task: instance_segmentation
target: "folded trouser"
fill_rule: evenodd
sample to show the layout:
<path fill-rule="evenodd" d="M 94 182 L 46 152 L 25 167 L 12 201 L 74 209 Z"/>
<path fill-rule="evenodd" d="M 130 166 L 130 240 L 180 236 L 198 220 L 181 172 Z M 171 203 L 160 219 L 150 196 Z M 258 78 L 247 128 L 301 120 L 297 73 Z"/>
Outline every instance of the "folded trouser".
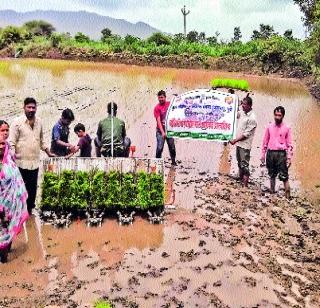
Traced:
<path fill-rule="evenodd" d="M 275 178 L 278 176 L 280 181 L 286 182 L 289 178 L 287 162 L 287 154 L 285 150 L 269 150 L 267 151 L 266 162 L 266 166 L 268 170 L 268 173 L 271 178 Z"/>

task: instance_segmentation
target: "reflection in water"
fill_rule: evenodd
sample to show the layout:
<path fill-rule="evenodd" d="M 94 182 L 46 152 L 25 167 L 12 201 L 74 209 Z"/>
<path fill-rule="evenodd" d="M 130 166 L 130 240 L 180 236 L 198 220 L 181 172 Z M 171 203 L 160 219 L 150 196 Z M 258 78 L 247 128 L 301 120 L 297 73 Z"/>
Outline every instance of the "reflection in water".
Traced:
<path fill-rule="evenodd" d="M 222 174 L 226 175 L 230 174 L 231 168 L 230 148 L 230 146 L 229 144 L 225 144 L 222 152 L 220 162 L 219 169 L 219 173 Z"/>
<path fill-rule="evenodd" d="M 92 228 L 88 229 L 84 222 L 74 223 L 67 229 L 57 229 L 49 225 L 41 226 L 39 230 L 35 217 L 33 217 L 27 221 L 28 244 L 22 232 L 14 243 L 12 252 L 9 255 L 9 262 L 5 264 L 1 264 L 0 283 L 2 288 L 8 296 L 26 296 L 32 292 L 23 286 L 31 281 L 35 284 L 36 289 L 35 292 L 42 292 L 45 287 L 52 290 L 56 286 L 58 274 L 66 273 L 68 277 L 72 277 L 74 273 L 80 272 L 81 259 L 90 258 L 88 263 L 92 263 L 95 259 L 102 262 L 102 265 L 108 266 L 120 262 L 123 258 L 126 251 L 133 248 L 140 250 L 147 248 L 159 248 L 163 242 L 163 225 L 151 225 L 149 222 L 138 217 L 132 226 L 119 226 L 115 220 L 105 220 L 102 227 Z M 10 284 L 14 285 L 18 281 L 17 288 L 7 290 L 5 286 Z M 48 271 L 43 270 L 47 265 Z"/>
<path fill-rule="evenodd" d="M 100 261 L 109 264 L 113 264 L 115 260 L 120 262 L 125 251 L 131 248 L 136 248 L 141 250 L 147 247 L 159 247 L 163 240 L 163 225 L 151 225 L 145 220 L 137 217 L 133 225 L 127 226 L 119 226 L 115 220 L 105 220 L 102 227 L 92 228 L 87 227 L 84 222 L 74 223 L 67 229 L 56 229 L 48 225 L 42 226 L 42 234 L 46 251 L 50 257 L 58 257 L 60 266 L 63 272 L 71 274 L 71 256 L 76 255 L 81 256 L 81 252 L 94 252 L 98 254 Z"/>
<path fill-rule="evenodd" d="M 165 204 L 168 205 L 173 205 L 175 202 L 175 193 L 174 185 L 176 174 L 176 172 L 175 167 L 171 167 L 169 170 L 169 172 L 166 178 L 165 191 Z"/>

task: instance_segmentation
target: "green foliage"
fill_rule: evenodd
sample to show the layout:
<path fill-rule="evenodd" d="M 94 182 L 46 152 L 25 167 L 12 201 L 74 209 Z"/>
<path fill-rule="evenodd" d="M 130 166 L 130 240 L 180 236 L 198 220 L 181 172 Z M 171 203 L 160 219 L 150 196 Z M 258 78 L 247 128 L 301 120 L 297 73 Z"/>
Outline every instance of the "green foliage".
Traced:
<path fill-rule="evenodd" d="M 101 41 L 104 41 L 112 36 L 112 31 L 108 28 L 104 28 L 101 32 L 102 36 L 101 39 Z"/>
<path fill-rule="evenodd" d="M 192 42 L 198 42 L 199 40 L 199 35 L 197 31 L 193 30 L 188 33 L 186 39 L 187 37 L 187 41 Z"/>
<path fill-rule="evenodd" d="M 215 88 L 226 88 L 237 89 L 245 91 L 248 91 L 249 89 L 249 85 L 247 81 L 245 80 L 227 79 L 213 79 L 211 82 L 211 86 Z"/>
<path fill-rule="evenodd" d="M 42 195 L 41 197 L 42 201 L 41 205 L 44 210 L 49 209 L 55 209 L 59 207 L 60 206 L 59 201 L 59 176 L 56 174 L 51 172 L 47 172 L 44 174 L 44 178 L 42 184 Z"/>
<path fill-rule="evenodd" d="M 241 32 L 240 27 L 235 27 L 234 30 L 234 35 L 232 39 L 233 42 L 238 42 L 240 41 L 242 37 L 242 33 Z"/>
<path fill-rule="evenodd" d="M 121 188 L 121 176 L 120 172 L 116 171 L 112 171 L 108 174 L 107 179 L 107 197 L 105 205 L 108 207 L 113 206 L 114 206 L 118 207 L 121 203 L 120 204 Z"/>
<path fill-rule="evenodd" d="M 89 172 L 64 170 L 60 175 L 49 172 L 45 172 L 42 186 L 42 198 L 41 207 L 46 210 L 57 210 L 61 209 L 69 211 L 73 209 L 94 208 L 105 209 L 103 208 L 113 207 L 125 209 L 138 207 L 142 209 L 147 209 L 154 206 L 159 207 L 163 206 L 164 200 L 164 184 L 162 175 L 141 172 L 137 174 L 129 173 L 122 174 L 116 170 L 109 173 L 95 169 Z"/>
<path fill-rule="evenodd" d="M 139 38 L 128 34 L 129 35 L 126 35 L 124 39 L 124 43 L 128 45 L 131 45 L 138 42 L 140 40 Z"/>
<path fill-rule="evenodd" d="M 76 206 L 75 204 L 76 200 L 75 196 L 74 185 L 71 185 L 74 180 L 75 182 L 75 171 L 65 170 L 60 174 L 59 181 L 59 204 L 63 210 L 70 210 L 71 208 Z"/>
<path fill-rule="evenodd" d="M 90 202 L 92 207 L 95 208 L 102 208 L 106 206 L 106 199 L 107 195 L 106 186 L 106 173 L 103 171 L 99 171 L 93 170 L 89 175 L 91 184 L 90 187 Z"/>
<path fill-rule="evenodd" d="M 113 307 L 112 304 L 107 301 L 103 300 L 101 300 L 97 301 L 94 305 L 94 308 L 111 308 Z"/>
<path fill-rule="evenodd" d="M 303 19 L 304 23 L 305 26 L 310 30 L 311 30 L 315 22 L 316 17 L 315 13 L 316 9 L 316 6 L 318 2 L 318 0 L 293 0 L 295 4 L 297 4 L 304 15 Z"/>
<path fill-rule="evenodd" d="M 78 42 L 89 42 L 90 40 L 90 38 L 86 35 L 81 32 L 77 32 L 74 37 L 75 41 Z"/>
<path fill-rule="evenodd" d="M 153 173 L 149 175 L 150 187 L 150 202 L 151 206 L 159 207 L 163 205 L 164 203 L 164 185 L 163 176 L 158 174 Z"/>
<path fill-rule="evenodd" d="M 170 37 L 169 37 L 164 34 L 160 32 L 158 32 L 153 34 L 148 38 L 147 42 L 148 41 L 149 43 L 153 43 L 157 46 L 165 45 L 169 45 L 171 42 L 171 41 Z"/>
<path fill-rule="evenodd" d="M 121 199 L 120 204 L 121 202 L 121 207 L 125 208 L 132 207 L 130 208 L 137 206 L 137 191 L 134 174 L 130 173 L 129 173 L 122 175 L 121 192 Z"/>
<path fill-rule="evenodd" d="M 26 22 L 24 25 L 24 26 L 27 30 L 29 32 L 33 35 L 38 36 L 45 36 L 49 37 L 55 30 L 55 29 L 52 24 L 42 20 L 31 20 L 33 21 Z"/>
<path fill-rule="evenodd" d="M 91 190 L 90 189 L 90 184 L 89 177 L 87 172 L 79 171 L 75 173 L 74 174 L 74 179 L 69 183 L 72 194 L 70 200 L 70 204 L 68 205 L 74 208 L 87 208 L 89 204 Z"/>
<path fill-rule="evenodd" d="M 50 37 L 50 39 L 52 47 L 56 48 L 59 47 L 60 43 L 64 40 L 64 36 L 61 34 L 57 33 L 53 33 Z"/>
<path fill-rule="evenodd" d="M 273 26 L 268 25 L 260 24 L 260 29 L 258 30 L 254 30 L 251 38 L 252 40 L 259 39 L 267 39 L 276 34 L 274 30 Z"/>
<path fill-rule="evenodd" d="M 293 31 L 290 29 L 289 29 L 285 31 L 283 35 L 285 37 L 283 38 L 290 39 L 294 39 L 293 36 Z"/>
<path fill-rule="evenodd" d="M 305 46 L 300 40 L 290 39 L 286 39 L 280 36 L 273 36 L 267 40 L 259 40 L 255 57 L 262 63 L 263 67 L 262 68 L 265 73 L 271 72 L 275 73 L 285 64 L 292 67 L 296 66 L 301 67 L 308 69 L 307 64 L 302 56 L 306 53 Z"/>
<path fill-rule="evenodd" d="M 141 172 L 139 174 L 138 172 L 137 185 L 137 202 L 141 208 L 142 209 L 147 209 L 150 204 L 151 204 L 150 193 L 150 180 L 146 172 Z"/>
<path fill-rule="evenodd" d="M 320 47 L 319 49 L 320 43 L 320 2 L 317 2 L 313 14 L 313 18 L 312 31 L 310 39 L 310 48 L 313 60 L 315 64 L 314 69 L 315 72 L 319 79 L 320 73 L 319 75 L 320 67 Z"/>
<path fill-rule="evenodd" d="M 25 36 L 25 32 L 23 30 L 18 27 L 13 26 L 9 26 L 1 30 L 1 40 L 0 40 L 2 48 L 3 47 L 5 47 L 13 43 L 17 43 L 23 40 Z"/>

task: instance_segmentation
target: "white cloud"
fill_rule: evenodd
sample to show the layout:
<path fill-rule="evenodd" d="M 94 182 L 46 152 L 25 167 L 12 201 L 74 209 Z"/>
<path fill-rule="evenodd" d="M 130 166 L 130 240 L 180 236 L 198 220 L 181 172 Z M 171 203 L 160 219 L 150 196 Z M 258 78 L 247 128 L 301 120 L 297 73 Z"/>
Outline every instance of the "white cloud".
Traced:
<path fill-rule="evenodd" d="M 49 0 L 43 1 L 27 0 L 1 0 L 0 5 L 0 9 L 14 9 L 18 11 L 27 11 L 39 9 L 71 10 L 75 11 L 80 10 L 85 10 L 112 17 L 125 19 L 132 22 L 143 21 L 163 31 L 171 33 L 183 32 L 183 18 L 180 10 L 184 4 L 192 11 L 187 18 L 187 26 L 188 30 L 204 31 L 208 36 L 212 35 L 218 30 L 221 34 L 220 38 L 229 39 L 233 34 L 233 27 L 240 26 L 244 39 L 249 39 L 253 30 L 258 28 L 260 23 L 273 25 L 276 31 L 282 33 L 287 29 L 292 29 L 295 36 L 300 37 L 304 37 L 304 32 L 301 20 L 301 14 L 297 6 L 294 5 L 292 0 L 198 0 L 132 0 L 128 1 L 122 0 Z"/>

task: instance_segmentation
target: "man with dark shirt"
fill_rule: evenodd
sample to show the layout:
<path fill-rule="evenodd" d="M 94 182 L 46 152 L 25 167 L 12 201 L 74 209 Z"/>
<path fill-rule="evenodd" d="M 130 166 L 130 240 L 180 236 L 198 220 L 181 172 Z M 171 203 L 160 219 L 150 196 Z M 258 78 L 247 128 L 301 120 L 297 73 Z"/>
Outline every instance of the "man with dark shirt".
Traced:
<path fill-rule="evenodd" d="M 57 156 L 66 156 L 71 153 L 74 152 L 75 148 L 73 145 L 69 143 L 69 127 L 72 121 L 74 121 L 74 115 L 72 111 L 72 110 L 68 109 L 63 110 L 62 115 L 60 119 L 54 126 L 52 130 L 51 152 L 55 154 Z"/>
<path fill-rule="evenodd" d="M 78 123 L 74 128 L 74 132 L 76 133 L 79 138 L 79 140 L 77 146 L 75 146 L 73 153 L 71 153 L 66 157 L 68 158 L 70 157 L 80 150 L 80 157 L 91 157 L 92 148 L 91 144 L 92 140 L 90 136 L 86 133 L 84 124 Z"/>
<path fill-rule="evenodd" d="M 165 127 L 165 121 L 168 109 L 170 105 L 170 102 L 166 100 L 166 95 L 165 91 L 162 90 L 158 92 L 158 104 L 155 106 L 154 111 L 154 116 L 156 120 L 157 125 L 156 132 L 157 145 L 156 154 L 156 158 L 161 158 L 164 146 L 165 141 L 167 142 L 171 159 L 172 165 L 175 166 L 176 164 L 176 154 L 175 143 L 173 138 L 169 138 L 166 136 Z"/>
<path fill-rule="evenodd" d="M 118 107 L 116 103 L 110 102 L 107 107 L 108 117 L 100 121 L 98 127 L 97 134 L 97 138 L 95 139 L 96 151 L 98 157 L 102 156 L 107 157 L 112 157 L 112 152 L 111 150 L 112 146 L 112 137 L 113 139 L 113 157 L 128 157 L 131 141 L 126 135 L 126 130 L 124 121 L 116 117 Z M 111 129 L 113 124 L 113 130 Z"/>

